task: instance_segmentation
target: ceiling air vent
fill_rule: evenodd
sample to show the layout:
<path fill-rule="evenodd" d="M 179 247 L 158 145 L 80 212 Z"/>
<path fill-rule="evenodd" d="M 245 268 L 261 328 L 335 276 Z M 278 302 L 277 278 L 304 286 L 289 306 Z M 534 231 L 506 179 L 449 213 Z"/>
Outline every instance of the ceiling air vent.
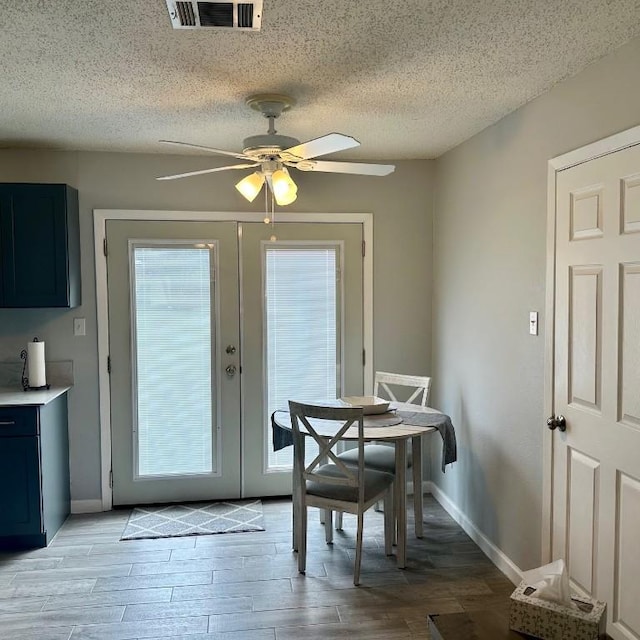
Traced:
<path fill-rule="evenodd" d="M 261 26 L 262 10 L 262 0 L 256 0 L 252 2 L 237 2 L 185 0 L 184 1 L 166 0 L 171 21 L 174 29 L 196 29 L 215 28 L 254 31 L 259 31 Z"/>

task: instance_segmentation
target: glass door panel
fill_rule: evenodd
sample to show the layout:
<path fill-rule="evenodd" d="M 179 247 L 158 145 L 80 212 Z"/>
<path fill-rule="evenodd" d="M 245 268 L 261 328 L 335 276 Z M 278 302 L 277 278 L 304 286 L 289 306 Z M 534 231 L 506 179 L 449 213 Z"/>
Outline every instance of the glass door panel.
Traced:
<path fill-rule="evenodd" d="M 341 243 L 330 245 L 311 243 L 303 245 L 275 242 L 263 244 L 263 265 L 265 285 L 265 307 L 267 416 L 288 405 L 288 399 L 315 401 L 320 398 L 335 398 L 340 388 L 340 301 L 342 290 L 339 273 Z M 267 471 L 292 468 L 292 450 L 290 446 L 275 453 L 271 439 L 267 438 L 268 451 Z M 314 456 L 314 447 L 308 446 L 309 462 Z"/>
<path fill-rule="evenodd" d="M 135 355 L 133 375 L 135 410 L 133 429 L 137 454 L 137 478 L 170 475 L 209 474 L 213 472 L 215 458 L 213 430 L 214 407 L 212 401 L 212 329 L 214 325 L 212 279 L 213 247 L 185 244 L 159 245 L 134 243 L 130 249 L 132 284 L 132 335 Z"/>

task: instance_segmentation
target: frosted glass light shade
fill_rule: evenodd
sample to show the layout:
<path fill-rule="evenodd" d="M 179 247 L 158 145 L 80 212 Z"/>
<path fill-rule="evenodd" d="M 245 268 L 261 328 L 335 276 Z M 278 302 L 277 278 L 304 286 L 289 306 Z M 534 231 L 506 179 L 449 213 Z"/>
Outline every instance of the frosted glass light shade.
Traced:
<path fill-rule="evenodd" d="M 265 181 L 264 175 L 258 172 L 254 172 L 240 181 L 235 185 L 236 189 L 250 202 L 254 200 L 262 188 Z"/>
<path fill-rule="evenodd" d="M 272 174 L 272 186 L 275 199 L 278 205 L 282 206 L 287 205 L 296 200 L 297 196 L 297 186 L 291 178 L 286 168 L 283 167 Z"/>
<path fill-rule="evenodd" d="M 290 204 L 297 199 L 297 194 L 295 191 L 291 191 L 288 193 L 280 196 L 276 196 L 275 199 L 279 206 L 285 206 Z"/>

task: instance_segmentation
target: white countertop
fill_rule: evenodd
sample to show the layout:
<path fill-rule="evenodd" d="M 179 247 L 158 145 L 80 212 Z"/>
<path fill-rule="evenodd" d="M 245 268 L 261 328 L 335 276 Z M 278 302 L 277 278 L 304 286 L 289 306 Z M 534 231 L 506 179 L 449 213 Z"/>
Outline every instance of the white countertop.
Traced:
<path fill-rule="evenodd" d="M 20 388 L 12 387 L 0 387 L 0 407 L 33 406 L 38 406 L 45 405 L 69 390 L 72 386 L 52 386 L 48 390 L 36 391 L 24 391 Z"/>

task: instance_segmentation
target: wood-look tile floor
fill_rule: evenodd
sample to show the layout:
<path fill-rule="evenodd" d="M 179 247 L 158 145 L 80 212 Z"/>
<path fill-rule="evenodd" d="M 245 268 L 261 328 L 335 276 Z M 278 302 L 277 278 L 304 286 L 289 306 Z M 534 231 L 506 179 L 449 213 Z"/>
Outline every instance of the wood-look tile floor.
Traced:
<path fill-rule="evenodd" d="M 352 586 L 355 531 L 355 518 L 345 515 L 344 532 L 336 532 L 333 545 L 325 545 L 323 529 L 316 514 L 310 514 L 307 568 L 306 576 L 297 573 L 297 555 L 291 551 L 291 500 L 281 499 L 263 501 L 266 531 L 258 532 L 150 540 L 119 541 L 129 514 L 128 510 L 71 516 L 46 549 L 0 554 L 0 640 L 153 640 L 162 639 L 213 640 L 330 640 L 336 638 L 401 640 L 430 638 L 425 617 L 430 613 L 445 613 L 492 607 L 504 609 L 514 587 L 509 580 L 495 567 L 431 496 L 425 496 L 425 538 L 415 539 L 410 517 L 407 570 L 397 570 L 394 557 L 384 556 L 382 514 L 370 510 L 366 517 L 361 587 Z"/>

